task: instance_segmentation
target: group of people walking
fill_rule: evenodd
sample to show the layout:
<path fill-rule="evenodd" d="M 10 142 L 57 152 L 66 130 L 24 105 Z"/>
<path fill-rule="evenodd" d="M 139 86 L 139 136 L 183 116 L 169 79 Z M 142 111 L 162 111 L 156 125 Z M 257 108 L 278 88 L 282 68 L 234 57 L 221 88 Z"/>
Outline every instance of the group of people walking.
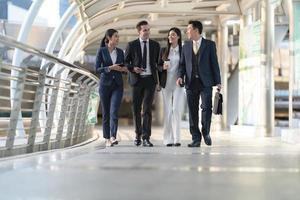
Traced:
<path fill-rule="evenodd" d="M 164 109 L 164 116 L 163 141 L 166 146 L 181 146 L 180 139 L 180 124 L 184 98 L 184 90 L 183 86 L 185 85 L 187 99 L 189 111 L 189 118 L 190 132 L 192 136 L 192 141 L 187 147 L 200 147 L 202 136 L 206 145 L 211 145 L 210 129 L 212 110 L 212 87 L 216 86 L 220 91 L 221 85 L 220 72 L 216 52 L 215 42 L 205 39 L 201 36 L 203 28 L 201 21 L 189 21 L 186 34 L 189 40 L 182 45 L 182 38 L 180 29 L 173 27 L 168 31 L 167 48 L 160 48 L 160 44 L 150 38 L 150 26 L 147 21 L 140 21 L 136 26 L 139 38 L 128 43 L 125 54 L 122 49 L 117 47 L 119 40 L 118 30 L 112 29 L 108 29 L 106 32 L 96 56 L 96 71 L 100 76 L 100 85 L 99 89 L 102 112 L 103 135 L 106 146 L 118 145 L 117 135 L 118 125 L 118 111 L 121 104 L 123 93 L 123 86 L 122 73 L 127 73 L 129 83 L 132 88 L 132 100 L 133 116 L 135 128 L 135 136 L 134 145 L 138 146 L 153 147 L 151 142 L 152 106 L 156 89 L 158 84 L 162 88 L 162 92 Z M 201 120 L 202 130 L 199 129 L 199 102 L 201 96 Z"/>

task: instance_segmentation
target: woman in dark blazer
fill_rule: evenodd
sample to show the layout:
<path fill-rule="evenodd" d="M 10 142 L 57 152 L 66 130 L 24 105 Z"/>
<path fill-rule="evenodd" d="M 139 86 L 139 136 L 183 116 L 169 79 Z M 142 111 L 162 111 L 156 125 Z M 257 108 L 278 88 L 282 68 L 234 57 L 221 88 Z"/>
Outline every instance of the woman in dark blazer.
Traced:
<path fill-rule="evenodd" d="M 119 41 L 119 37 L 118 32 L 114 29 L 108 29 L 106 32 L 96 56 L 96 71 L 100 76 L 100 86 L 99 90 L 102 109 L 102 114 L 103 136 L 105 139 L 106 146 L 112 146 L 118 144 L 118 141 L 116 140 L 118 125 L 118 111 L 120 107 L 122 99 L 123 93 L 123 84 L 122 73 L 127 72 L 127 68 L 124 65 L 124 55 L 123 51 L 117 47 Z"/>
<path fill-rule="evenodd" d="M 176 85 L 177 75 L 178 77 L 179 64 L 181 52 L 182 47 L 181 32 L 178 28 L 174 27 L 169 30 L 167 39 L 168 43 L 166 48 L 162 48 L 160 54 L 158 63 L 159 73 L 160 87 L 162 88 L 162 92 L 164 109 L 164 116 L 163 141 L 166 146 L 180 146 L 180 124 L 183 107 L 184 99 L 184 89 L 181 87 Z"/>

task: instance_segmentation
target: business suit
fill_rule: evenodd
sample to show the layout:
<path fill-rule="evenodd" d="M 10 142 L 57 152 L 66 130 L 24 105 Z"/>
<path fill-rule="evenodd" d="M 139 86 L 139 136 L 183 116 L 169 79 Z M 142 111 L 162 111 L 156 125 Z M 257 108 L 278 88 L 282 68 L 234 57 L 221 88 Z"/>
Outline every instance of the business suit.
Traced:
<path fill-rule="evenodd" d="M 109 66 L 116 64 L 124 64 L 124 54 L 122 50 L 116 47 L 116 59 L 115 63 L 113 62 L 109 51 L 107 47 L 102 47 L 97 51 L 96 62 L 96 70 L 99 75 L 100 73 L 100 85 L 99 90 L 102 109 L 103 136 L 106 140 L 112 137 L 116 138 L 117 131 L 118 127 L 118 111 L 120 107 L 122 99 L 123 93 L 123 81 L 121 72 L 112 70 L 109 70 Z"/>
<path fill-rule="evenodd" d="M 132 98 L 133 102 L 133 115 L 135 126 L 136 139 L 140 140 L 142 136 L 142 140 L 149 140 L 151 135 L 152 111 L 151 110 L 155 92 L 156 84 L 158 83 L 157 72 L 157 62 L 160 48 L 159 44 L 155 41 L 148 39 L 147 62 L 148 67 L 149 65 L 148 75 L 139 74 L 134 71 L 134 67 L 142 67 L 142 49 L 141 38 L 136 39 L 136 40 L 129 42 L 125 52 L 125 64 L 129 71 L 129 75 L 128 80 L 133 89 L 133 94 Z M 141 117 L 141 109 L 143 106 L 143 113 Z"/>
<path fill-rule="evenodd" d="M 220 72 L 216 52 L 216 47 L 214 42 L 206 39 L 202 38 L 200 47 L 196 55 L 193 51 L 193 41 L 187 41 L 183 47 L 180 63 L 179 77 L 183 79 L 185 78 L 185 84 L 187 95 L 189 113 L 190 133 L 191 133 L 193 142 L 201 142 L 201 132 L 203 137 L 209 137 L 210 128 L 212 111 L 212 86 L 215 86 L 221 83 Z M 198 124 L 199 122 L 199 102 L 200 96 L 202 101 L 201 108 L 202 109 L 201 118 L 202 130 L 200 132 Z"/>
<path fill-rule="evenodd" d="M 158 64 L 159 72 L 159 82 L 162 89 L 162 93 L 164 109 L 163 140 L 164 144 L 168 146 L 177 144 L 176 145 L 180 144 L 180 128 L 181 116 L 183 108 L 184 96 L 184 89 L 176 85 L 177 76 L 179 67 L 180 56 L 180 52 L 179 45 L 175 48 L 170 47 L 169 53 L 167 58 L 169 59 L 169 65 L 168 69 L 163 69 L 164 62 L 163 55 L 167 52 L 167 48 L 162 48 L 160 52 L 159 60 Z"/>

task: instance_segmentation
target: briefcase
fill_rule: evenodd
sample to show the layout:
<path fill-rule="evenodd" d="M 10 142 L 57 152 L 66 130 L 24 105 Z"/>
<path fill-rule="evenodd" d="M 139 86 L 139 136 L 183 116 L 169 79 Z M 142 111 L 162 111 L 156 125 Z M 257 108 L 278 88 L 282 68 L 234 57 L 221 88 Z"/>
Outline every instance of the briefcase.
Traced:
<path fill-rule="evenodd" d="M 222 105 L 223 99 L 222 94 L 218 91 L 215 93 L 214 100 L 213 113 L 217 115 L 222 115 Z"/>

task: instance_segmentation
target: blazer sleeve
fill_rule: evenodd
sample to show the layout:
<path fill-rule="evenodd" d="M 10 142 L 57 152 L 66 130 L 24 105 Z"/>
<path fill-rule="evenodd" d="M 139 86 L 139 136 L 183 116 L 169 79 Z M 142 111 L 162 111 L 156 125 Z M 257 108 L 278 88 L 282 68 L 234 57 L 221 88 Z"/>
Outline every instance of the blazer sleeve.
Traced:
<path fill-rule="evenodd" d="M 163 64 L 164 62 L 162 58 L 164 53 L 166 50 L 166 48 L 161 48 L 160 51 L 158 60 L 157 64 L 158 62 L 158 67 L 157 67 L 159 72 L 162 72 L 163 70 Z"/>
<path fill-rule="evenodd" d="M 129 42 L 126 48 L 124 57 L 125 65 L 128 69 L 130 72 L 134 72 L 133 69 L 134 68 L 133 63 L 133 53 L 132 44 L 133 43 Z"/>
<path fill-rule="evenodd" d="M 103 49 L 101 48 L 100 47 L 97 53 L 96 60 L 96 70 L 97 74 L 105 73 L 109 73 L 110 71 L 109 66 L 105 66 L 103 56 Z"/>
<path fill-rule="evenodd" d="M 215 42 L 212 41 L 211 46 L 213 46 L 209 49 L 211 49 L 210 57 L 212 65 L 212 69 L 213 73 L 214 83 L 215 85 L 220 84 L 221 84 L 220 70 L 219 67 L 217 55 Z"/>
<path fill-rule="evenodd" d="M 185 51 L 184 46 L 183 46 L 180 58 L 178 73 L 178 78 L 180 78 L 184 79 L 184 78 L 186 74 L 186 68 L 185 55 Z"/>

